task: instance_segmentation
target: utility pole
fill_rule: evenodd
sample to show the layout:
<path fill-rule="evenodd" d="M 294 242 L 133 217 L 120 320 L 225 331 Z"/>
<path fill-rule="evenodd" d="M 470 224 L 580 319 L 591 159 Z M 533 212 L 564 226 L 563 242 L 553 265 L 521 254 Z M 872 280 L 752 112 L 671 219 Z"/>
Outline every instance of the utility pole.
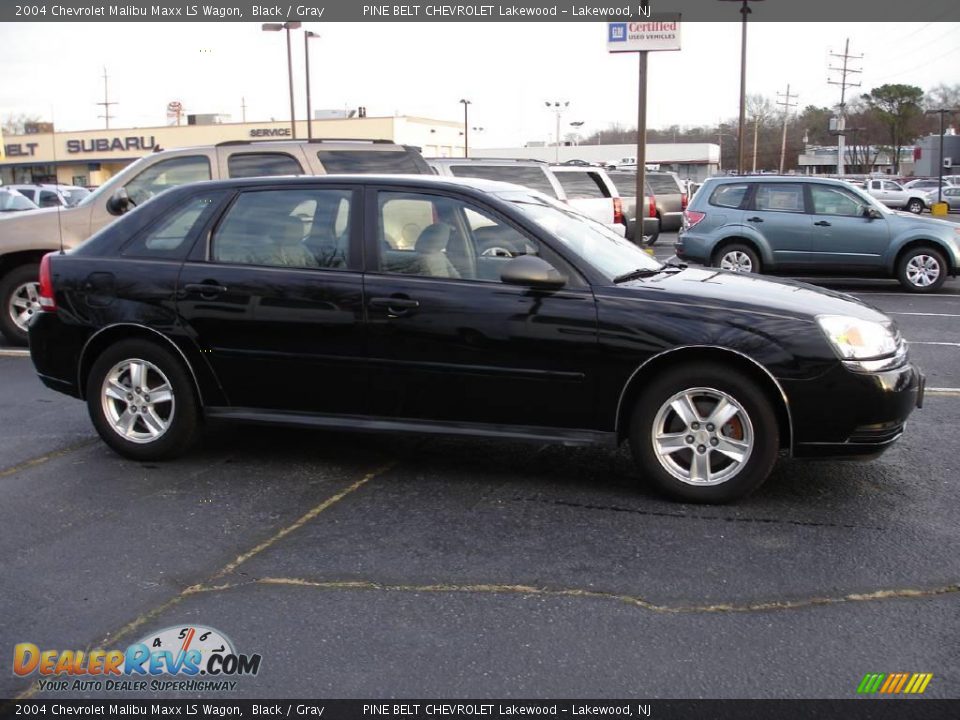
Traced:
<path fill-rule="evenodd" d="M 788 82 L 785 95 L 778 92 L 778 98 L 782 96 L 784 97 L 783 103 L 778 99 L 776 104 L 784 106 L 784 111 L 782 135 L 781 149 L 779 169 L 779 173 L 781 176 L 784 172 L 786 141 L 789 111 L 791 107 L 796 107 L 797 103 L 791 103 L 791 98 L 797 99 L 799 95 L 791 95 L 789 82 Z"/>
<path fill-rule="evenodd" d="M 843 63 L 842 67 L 829 66 L 828 70 L 841 73 L 839 82 L 834 80 L 828 80 L 828 84 L 839 85 L 841 89 L 841 96 L 839 108 L 839 116 L 837 121 L 838 151 L 837 174 L 841 176 L 845 173 L 845 106 L 845 95 L 847 87 L 860 87 L 860 83 L 854 83 L 847 80 L 848 75 L 862 73 L 862 69 L 856 69 L 849 66 L 849 60 L 862 60 L 863 56 L 850 56 L 849 51 L 849 38 L 846 38 L 844 54 L 830 53 L 832 57 L 842 59 Z"/>
<path fill-rule="evenodd" d="M 926 111 L 926 115 L 938 114 L 940 118 L 939 139 L 939 155 L 938 184 L 938 197 L 937 204 L 943 203 L 942 196 L 943 172 L 944 154 L 943 140 L 944 138 L 944 118 L 945 114 L 955 112 L 957 109 L 941 108 Z"/>
<path fill-rule="evenodd" d="M 103 68 L 104 90 L 104 102 L 94 103 L 96 104 L 104 106 L 104 115 L 97 116 L 105 119 L 105 125 L 106 129 L 110 129 L 110 123 L 111 115 L 109 110 L 109 106 L 117 104 L 115 101 L 109 101 L 108 92 L 108 75 L 105 67 Z"/>
<path fill-rule="evenodd" d="M 245 103 L 245 97 L 241 97 L 242 123 L 246 123 L 246 109 L 247 107 Z"/>

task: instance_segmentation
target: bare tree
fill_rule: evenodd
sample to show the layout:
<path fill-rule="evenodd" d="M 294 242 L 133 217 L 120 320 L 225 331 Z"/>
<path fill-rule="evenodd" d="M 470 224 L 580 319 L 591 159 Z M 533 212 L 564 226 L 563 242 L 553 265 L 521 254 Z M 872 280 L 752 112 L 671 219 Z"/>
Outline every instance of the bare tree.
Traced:
<path fill-rule="evenodd" d="M 13 114 L 9 115 L 5 118 L 0 126 L 5 135 L 21 135 L 25 133 L 24 126 L 27 124 L 38 122 L 41 120 L 40 116 L 21 113 L 19 114 Z"/>

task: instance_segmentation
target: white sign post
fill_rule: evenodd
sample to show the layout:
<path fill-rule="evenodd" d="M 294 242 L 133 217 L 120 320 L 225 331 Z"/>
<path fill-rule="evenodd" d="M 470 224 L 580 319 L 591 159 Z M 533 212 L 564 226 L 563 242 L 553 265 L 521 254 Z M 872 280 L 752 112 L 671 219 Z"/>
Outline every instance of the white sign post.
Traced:
<path fill-rule="evenodd" d="M 637 173 L 635 211 L 635 226 L 633 240 L 636 244 L 639 232 L 642 239 L 643 224 L 642 209 L 645 205 L 646 111 L 648 65 L 647 58 L 648 51 L 676 51 L 681 49 L 681 24 L 679 14 L 662 16 L 643 22 L 607 22 L 607 50 L 612 53 L 624 53 L 635 52 L 639 53 L 639 84 L 637 138 Z"/>

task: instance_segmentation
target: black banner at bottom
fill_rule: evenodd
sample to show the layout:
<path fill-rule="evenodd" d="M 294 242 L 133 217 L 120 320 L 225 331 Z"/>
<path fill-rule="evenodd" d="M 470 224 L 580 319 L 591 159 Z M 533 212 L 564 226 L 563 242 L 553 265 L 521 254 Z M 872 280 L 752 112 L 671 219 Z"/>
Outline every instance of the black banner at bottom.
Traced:
<path fill-rule="evenodd" d="M 263 700 L 210 701 L 193 699 L 179 700 L 0 700 L 0 718 L 116 718 L 131 719 L 164 717 L 227 718 L 322 718 L 329 720 L 364 718 L 401 718 L 405 720 L 435 718 L 450 720 L 485 718 L 621 718 L 695 720 L 702 718 L 712 720 L 811 720 L 837 718 L 845 720 L 935 720 L 960 718 L 960 700 L 886 699 L 864 699 L 846 700 L 561 700 L 556 701 L 444 700 L 365 701 L 351 700 Z"/>

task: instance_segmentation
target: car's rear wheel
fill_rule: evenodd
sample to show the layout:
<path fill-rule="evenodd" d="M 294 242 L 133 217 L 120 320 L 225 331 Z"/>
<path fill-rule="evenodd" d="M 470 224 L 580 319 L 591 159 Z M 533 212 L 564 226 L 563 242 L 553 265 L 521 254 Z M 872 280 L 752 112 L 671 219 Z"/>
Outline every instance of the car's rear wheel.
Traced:
<path fill-rule="evenodd" d="M 928 247 L 916 247 L 907 251 L 899 260 L 897 272 L 899 282 L 909 291 L 919 293 L 932 292 L 940 288 L 946 279 L 947 267 L 944 255 L 938 250 Z"/>
<path fill-rule="evenodd" d="M 198 406 L 191 381 L 181 362 L 165 349 L 151 342 L 133 339 L 120 342 L 104 351 L 91 367 L 86 386 L 88 410 L 94 425 L 103 440 L 119 454 L 138 460 L 156 460 L 172 458 L 188 450 L 198 435 L 199 417 Z"/>
<path fill-rule="evenodd" d="M 675 368 L 657 377 L 640 397 L 633 412 L 630 430 L 630 441 L 633 455 L 643 474 L 674 500 L 702 503 L 724 503 L 746 496 L 766 480 L 776 460 L 779 449 L 779 434 L 776 416 L 769 400 L 753 380 L 736 370 L 715 364 L 691 364 Z"/>
<path fill-rule="evenodd" d="M 717 252 L 713 264 L 721 269 L 747 273 L 761 273 L 761 266 L 759 258 L 753 248 L 743 244 L 736 243 L 725 246 Z"/>
<path fill-rule="evenodd" d="M 9 343 L 20 346 L 26 345 L 28 341 L 28 324 L 34 315 L 40 312 L 39 295 L 39 264 L 29 264 L 17 267 L 6 274 L 0 281 L 0 331 Z"/>
<path fill-rule="evenodd" d="M 912 213 L 917 214 L 921 214 L 926 206 L 921 199 L 913 198 L 908 202 L 907 206 L 907 210 Z"/>
<path fill-rule="evenodd" d="M 647 246 L 653 246 L 657 241 L 661 232 L 661 222 L 658 216 L 654 231 L 648 236 L 645 236 L 645 241 Z"/>

